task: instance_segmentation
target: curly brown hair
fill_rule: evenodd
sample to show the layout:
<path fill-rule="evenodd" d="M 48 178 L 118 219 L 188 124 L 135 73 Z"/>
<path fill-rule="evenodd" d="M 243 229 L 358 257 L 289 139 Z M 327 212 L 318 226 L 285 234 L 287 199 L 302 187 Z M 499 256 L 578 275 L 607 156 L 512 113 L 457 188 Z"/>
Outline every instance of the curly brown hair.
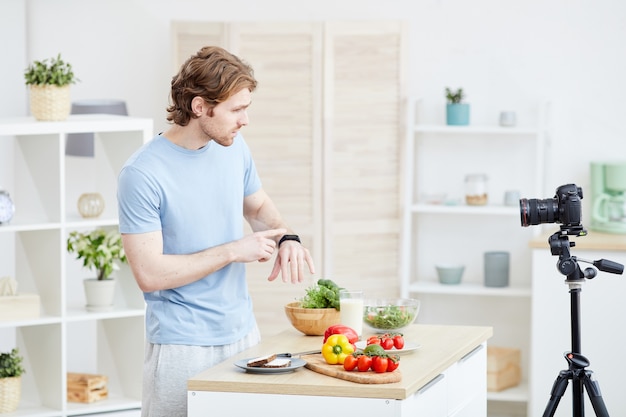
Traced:
<path fill-rule="evenodd" d="M 254 77 L 252 67 L 233 54 L 220 47 L 214 46 L 205 46 L 189 58 L 181 67 L 179 73 L 172 78 L 171 87 L 171 105 L 167 107 L 167 120 L 181 126 L 186 126 L 192 118 L 197 117 L 192 110 L 191 105 L 193 98 L 199 96 L 212 107 L 226 100 L 231 96 L 247 87 L 252 93 L 256 88 L 257 82 Z"/>

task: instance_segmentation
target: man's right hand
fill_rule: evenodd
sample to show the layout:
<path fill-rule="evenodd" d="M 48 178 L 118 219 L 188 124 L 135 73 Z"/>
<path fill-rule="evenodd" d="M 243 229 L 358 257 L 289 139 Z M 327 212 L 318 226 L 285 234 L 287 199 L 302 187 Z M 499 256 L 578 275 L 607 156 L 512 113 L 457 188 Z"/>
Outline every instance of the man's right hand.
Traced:
<path fill-rule="evenodd" d="M 253 261 L 265 262 L 271 259 L 275 250 L 277 245 L 276 240 L 277 237 L 286 234 L 287 230 L 282 228 L 280 229 L 272 229 L 253 233 L 235 241 L 235 254 L 237 262 L 255 262 Z"/>

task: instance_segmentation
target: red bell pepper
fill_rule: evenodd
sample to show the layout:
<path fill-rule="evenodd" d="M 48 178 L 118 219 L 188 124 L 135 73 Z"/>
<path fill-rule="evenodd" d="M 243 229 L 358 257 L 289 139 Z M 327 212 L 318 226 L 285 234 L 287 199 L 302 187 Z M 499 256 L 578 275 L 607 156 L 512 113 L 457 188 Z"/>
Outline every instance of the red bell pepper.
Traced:
<path fill-rule="evenodd" d="M 356 331 L 350 327 L 340 324 L 334 325 L 327 328 L 324 335 L 324 344 L 329 337 L 334 334 L 341 334 L 345 335 L 348 339 L 350 343 L 354 345 L 359 339 L 359 337 Z"/>

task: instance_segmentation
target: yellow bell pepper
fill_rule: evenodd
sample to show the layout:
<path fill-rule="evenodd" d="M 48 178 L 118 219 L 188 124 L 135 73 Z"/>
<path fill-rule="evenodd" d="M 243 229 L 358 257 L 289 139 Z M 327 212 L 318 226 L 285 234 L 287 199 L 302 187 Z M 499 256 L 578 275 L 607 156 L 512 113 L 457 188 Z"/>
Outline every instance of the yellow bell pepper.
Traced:
<path fill-rule="evenodd" d="M 347 336 L 340 334 L 335 334 L 328 337 L 328 338 L 321 348 L 322 355 L 328 364 L 338 364 L 343 365 L 345 358 L 354 352 L 354 347 L 350 342 Z"/>

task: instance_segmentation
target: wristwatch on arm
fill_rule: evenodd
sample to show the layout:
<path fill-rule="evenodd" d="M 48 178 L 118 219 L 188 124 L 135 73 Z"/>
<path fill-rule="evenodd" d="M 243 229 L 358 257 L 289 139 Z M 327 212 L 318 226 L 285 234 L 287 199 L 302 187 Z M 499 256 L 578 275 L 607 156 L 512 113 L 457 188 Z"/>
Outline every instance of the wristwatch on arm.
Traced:
<path fill-rule="evenodd" d="M 282 236 L 278 243 L 277 247 L 279 248 L 282 243 L 289 240 L 296 241 L 299 243 L 301 243 L 301 241 L 298 235 L 287 234 L 283 236 Z"/>

